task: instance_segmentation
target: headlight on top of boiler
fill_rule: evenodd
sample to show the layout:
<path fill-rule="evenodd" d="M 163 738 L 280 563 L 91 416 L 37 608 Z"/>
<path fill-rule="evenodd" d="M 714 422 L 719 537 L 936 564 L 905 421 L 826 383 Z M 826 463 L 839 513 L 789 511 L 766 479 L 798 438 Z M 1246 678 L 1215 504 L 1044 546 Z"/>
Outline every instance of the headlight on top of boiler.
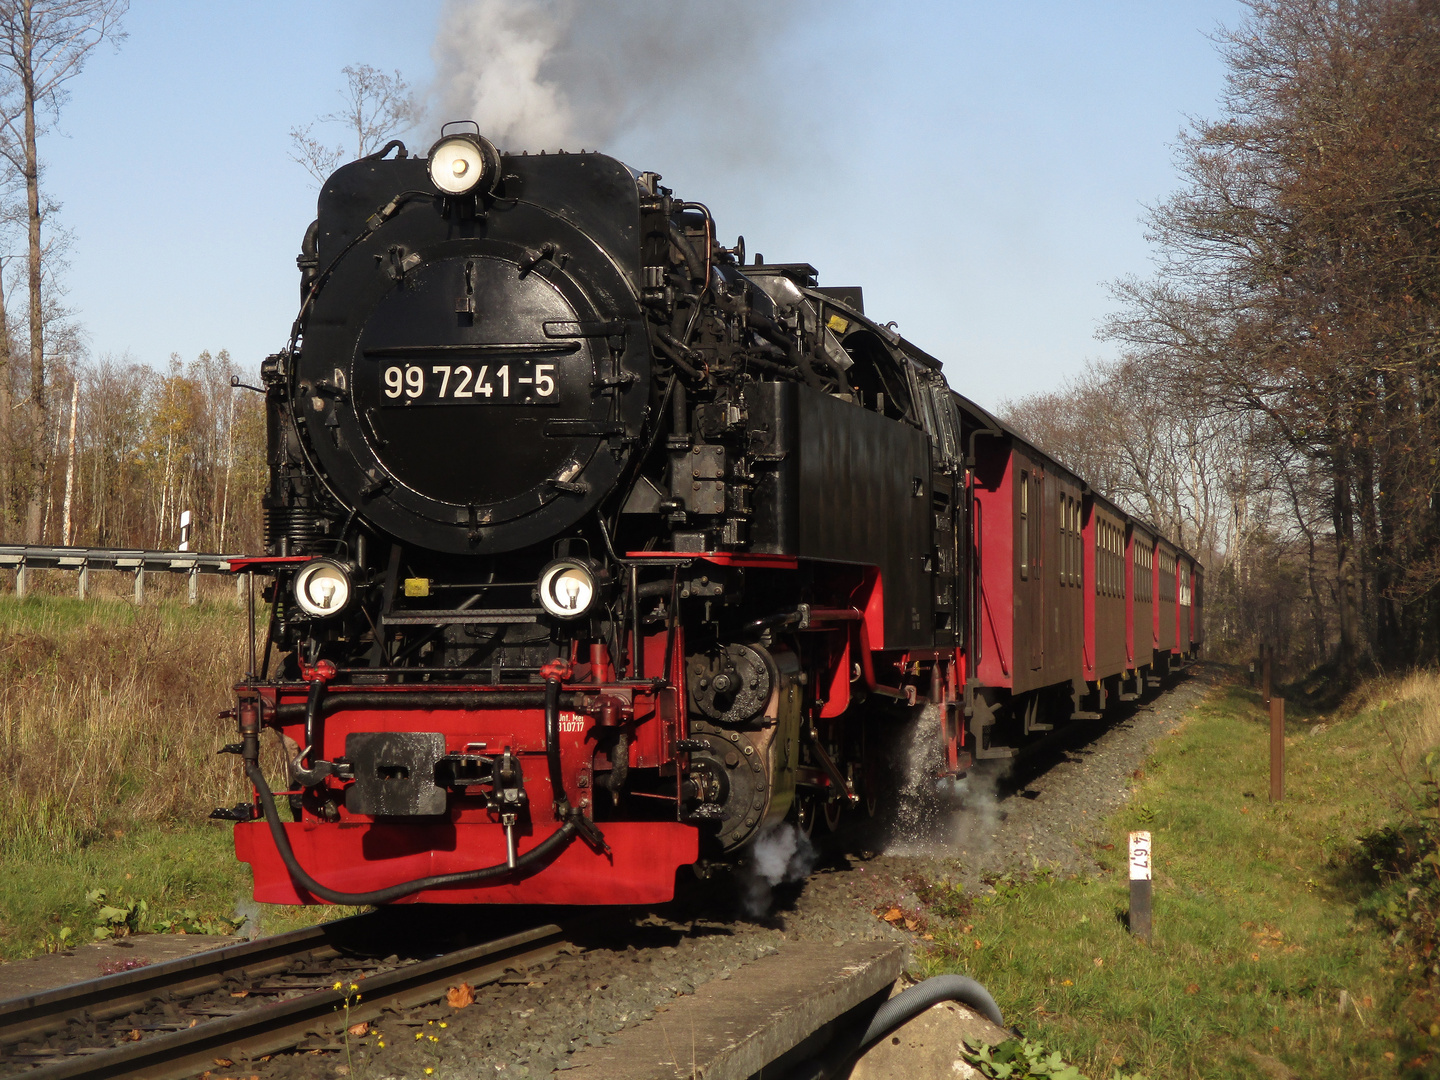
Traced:
<path fill-rule="evenodd" d="M 496 147 L 477 133 L 466 132 L 446 135 L 442 127 L 442 136 L 429 151 L 428 168 L 431 181 L 441 193 L 448 196 L 459 196 L 493 190 L 499 178 L 500 158 Z"/>
<path fill-rule="evenodd" d="M 305 563 L 295 576 L 293 588 L 296 603 L 305 614 L 315 618 L 323 618 L 333 616 L 344 610 L 350 601 L 353 591 L 349 571 L 344 565 L 332 559 L 320 558 Z"/>

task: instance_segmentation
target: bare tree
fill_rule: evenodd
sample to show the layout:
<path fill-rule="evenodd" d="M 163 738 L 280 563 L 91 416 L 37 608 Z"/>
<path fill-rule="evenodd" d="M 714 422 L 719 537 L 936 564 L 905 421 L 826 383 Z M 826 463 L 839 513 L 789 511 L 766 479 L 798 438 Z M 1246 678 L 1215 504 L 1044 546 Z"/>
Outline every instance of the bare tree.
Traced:
<path fill-rule="evenodd" d="M 1106 327 L 1135 365 L 1165 373 L 1170 394 L 1193 408 L 1248 416 L 1284 448 L 1288 465 L 1325 478 L 1341 672 L 1352 677 L 1367 654 L 1391 664 L 1433 662 L 1440 654 L 1440 337 L 1440 192 L 1435 169 L 1440 144 L 1440 32 L 1432 0 L 1247 0 L 1248 19 L 1218 37 L 1229 70 L 1222 121 L 1195 123 L 1178 146 L 1183 188 L 1151 212 L 1151 239 L 1159 246 L 1159 271 L 1151 281 L 1120 281 L 1115 290 L 1124 308 Z M 1296 486 L 1297 515 L 1307 503 Z"/>
<path fill-rule="evenodd" d="M 317 123 L 342 125 L 347 131 L 346 140 L 352 140 L 354 160 L 378 150 L 390 139 L 409 130 L 417 117 L 418 107 L 406 81 L 398 71 L 389 74 L 361 63 L 342 68 L 346 83 L 340 94 L 344 103 L 340 110 L 320 117 Z M 314 123 L 291 129 L 292 159 L 302 165 L 319 183 L 323 183 L 339 164 L 351 158 L 345 144 L 334 146 L 313 135 Z"/>
<path fill-rule="evenodd" d="M 29 378 L 28 395 L 30 454 L 25 481 L 25 532 L 28 543 L 40 542 L 43 523 L 49 408 L 46 391 L 46 244 L 41 232 L 45 209 L 41 194 L 38 143 L 46 121 L 54 122 L 63 103 L 66 83 L 80 73 L 91 51 L 105 39 L 117 43 L 124 38 L 119 21 L 128 9 L 128 0 L 0 0 L 0 69 L 4 78 L 0 99 L 0 154 L 24 183 L 26 208 Z"/>

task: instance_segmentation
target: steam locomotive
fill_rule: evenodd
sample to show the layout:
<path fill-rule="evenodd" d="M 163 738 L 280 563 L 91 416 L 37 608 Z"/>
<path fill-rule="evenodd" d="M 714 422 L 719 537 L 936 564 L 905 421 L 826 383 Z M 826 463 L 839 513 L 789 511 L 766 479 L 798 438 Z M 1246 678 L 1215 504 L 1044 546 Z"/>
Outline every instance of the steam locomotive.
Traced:
<path fill-rule="evenodd" d="M 813 266 L 747 261 L 744 240 L 722 247 L 710 211 L 602 153 L 502 154 L 470 124 L 456 124 L 420 159 L 398 144 L 341 168 L 325 183 L 299 258 L 302 304 L 287 347 L 263 364 L 268 424 L 265 555 L 232 560 L 232 570 L 265 576 L 271 616 L 263 655 L 236 687 L 237 744 L 255 799 L 216 814 L 234 819 L 236 855 L 253 867 L 255 899 L 275 903 L 649 903 L 670 899 L 680 867 L 742 855 L 763 831 L 787 820 L 802 830 L 884 810 L 893 793 L 886 746 L 927 705 L 941 788 L 983 758 L 1003 757 L 1058 720 L 1098 713 L 1201 648 L 1203 572 L 1193 559 L 947 385 L 940 362 L 865 313 L 861 289 L 820 286 Z M 284 785 L 268 782 L 260 751 L 267 729 L 284 750 Z"/>

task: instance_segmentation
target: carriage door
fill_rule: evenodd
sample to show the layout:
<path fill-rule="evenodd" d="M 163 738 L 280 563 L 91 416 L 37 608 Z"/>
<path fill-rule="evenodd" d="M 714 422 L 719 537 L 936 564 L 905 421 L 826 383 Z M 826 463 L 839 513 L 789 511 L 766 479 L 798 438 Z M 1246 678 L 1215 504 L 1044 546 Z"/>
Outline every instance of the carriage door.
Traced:
<path fill-rule="evenodd" d="M 1044 540 L 1047 534 L 1044 529 L 1044 474 L 1037 468 L 1030 475 L 1026 491 L 1023 496 L 1029 504 L 1026 525 L 1028 532 L 1027 544 L 1032 560 L 1030 579 L 1029 611 L 1027 631 L 1030 666 L 1031 670 L 1040 670 L 1044 665 L 1045 614 L 1047 607 L 1047 578 Z"/>

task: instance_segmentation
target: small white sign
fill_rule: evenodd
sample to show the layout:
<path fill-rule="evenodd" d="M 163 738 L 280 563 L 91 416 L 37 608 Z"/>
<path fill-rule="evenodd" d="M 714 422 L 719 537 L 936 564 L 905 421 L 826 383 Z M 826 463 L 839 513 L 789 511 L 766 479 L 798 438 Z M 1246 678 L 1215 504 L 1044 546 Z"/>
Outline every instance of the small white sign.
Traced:
<path fill-rule="evenodd" d="M 1151 880 L 1152 873 L 1151 834 L 1147 831 L 1129 833 L 1129 850 L 1130 880 Z"/>
<path fill-rule="evenodd" d="M 579 733 L 585 731 L 585 716 L 573 713 L 561 712 L 559 723 L 559 730 L 563 733 Z"/>

